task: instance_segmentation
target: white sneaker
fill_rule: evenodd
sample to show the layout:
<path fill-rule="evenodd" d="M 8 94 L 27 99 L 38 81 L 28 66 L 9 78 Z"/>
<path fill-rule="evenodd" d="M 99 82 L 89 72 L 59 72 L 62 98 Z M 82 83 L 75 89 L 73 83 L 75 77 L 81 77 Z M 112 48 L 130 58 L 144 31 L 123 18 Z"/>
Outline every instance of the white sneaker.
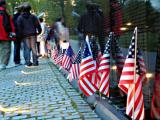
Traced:
<path fill-rule="evenodd" d="M 27 68 L 32 68 L 32 66 L 26 65 L 24 66 Z"/>

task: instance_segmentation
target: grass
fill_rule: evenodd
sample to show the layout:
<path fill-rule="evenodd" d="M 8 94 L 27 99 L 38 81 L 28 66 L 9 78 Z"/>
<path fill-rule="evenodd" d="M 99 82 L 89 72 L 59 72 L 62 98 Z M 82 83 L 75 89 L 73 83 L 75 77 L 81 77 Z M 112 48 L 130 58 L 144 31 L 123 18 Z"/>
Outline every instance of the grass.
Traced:
<path fill-rule="evenodd" d="M 77 110 L 77 105 L 71 98 L 71 103 L 74 109 Z"/>

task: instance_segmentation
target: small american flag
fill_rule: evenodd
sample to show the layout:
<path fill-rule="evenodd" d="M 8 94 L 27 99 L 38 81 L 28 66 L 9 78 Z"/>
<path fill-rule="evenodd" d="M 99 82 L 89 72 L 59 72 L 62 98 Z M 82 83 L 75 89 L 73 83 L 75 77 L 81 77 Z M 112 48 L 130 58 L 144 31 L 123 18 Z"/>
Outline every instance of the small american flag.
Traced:
<path fill-rule="evenodd" d="M 107 42 L 104 53 L 103 52 L 103 56 L 101 56 L 100 61 L 100 63 L 98 71 L 101 75 L 100 85 L 99 86 L 99 90 L 100 92 L 108 97 L 109 97 L 109 82 L 110 68 L 110 54 L 111 46 L 110 48 L 111 40 L 110 38 Z"/>
<path fill-rule="evenodd" d="M 62 61 L 62 67 L 68 71 L 70 70 L 72 63 L 72 62 L 74 58 L 74 54 L 73 50 L 71 46 L 69 46 L 64 55 Z"/>
<path fill-rule="evenodd" d="M 77 57 L 76 55 L 74 62 L 73 60 L 72 66 L 70 70 L 69 76 L 69 80 L 72 81 L 74 79 L 75 80 L 79 78 L 80 70 L 81 56 L 81 47 L 77 54 Z"/>
<path fill-rule="evenodd" d="M 100 80 L 100 78 L 99 74 L 96 73 L 98 73 L 98 69 L 99 63 L 98 64 L 99 60 L 98 62 L 98 57 L 100 57 L 100 52 L 98 50 L 98 45 L 96 41 L 96 37 L 95 36 L 92 36 L 89 38 L 90 42 L 90 46 L 92 53 L 94 62 L 96 63 L 96 71 L 90 76 L 92 80 L 91 80 L 93 85 L 97 88 L 95 89 L 98 89 Z"/>
<path fill-rule="evenodd" d="M 57 65 L 60 65 L 61 67 L 62 63 L 63 55 L 65 55 L 61 52 L 63 51 L 61 49 L 57 58 L 55 58 L 55 62 L 53 62 Z"/>
<path fill-rule="evenodd" d="M 86 43 L 83 54 L 82 60 L 80 66 L 80 76 L 78 82 L 79 86 L 83 93 L 87 96 L 93 95 L 97 89 L 96 88 L 93 84 L 92 81 L 92 76 L 94 72 L 95 74 L 96 68 L 96 64 L 94 60 L 93 61 L 93 57 L 89 42 L 88 35 L 86 38 Z"/>
<path fill-rule="evenodd" d="M 123 68 L 119 83 L 119 87 L 127 94 L 127 99 L 126 114 L 132 118 L 136 120 L 143 120 L 144 118 L 144 104 L 142 90 L 142 81 L 145 77 L 145 74 L 143 70 L 142 72 L 141 66 L 141 62 L 140 58 L 142 58 L 140 51 L 137 50 L 137 59 L 135 57 L 135 50 L 136 52 L 135 45 L 135 41 L 137 34 L 137 29 L 136 27 L 132 38 L 131 44 L 129 48 L 128 55 L 124 64 L 124 68 Z M 135 64 L 135 59 L 136 59 L 136 63 Z M 135 69 L 136 66 L 136 71 Z"/>
<path fill-rule="evenodd" d="M 58 56 L 58 50 L 56 46 L 55 46 L 53 50 L 51 52 L 51 56 L 52 60 L 54 60 L 55 62 L 55 60 Z"/>

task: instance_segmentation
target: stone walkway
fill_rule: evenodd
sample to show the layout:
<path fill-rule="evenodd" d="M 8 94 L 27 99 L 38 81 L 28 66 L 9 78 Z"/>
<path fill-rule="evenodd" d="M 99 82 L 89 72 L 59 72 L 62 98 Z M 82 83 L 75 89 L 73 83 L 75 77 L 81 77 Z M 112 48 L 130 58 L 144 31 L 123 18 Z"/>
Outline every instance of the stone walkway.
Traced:
<path fill-rule="evenodd" d="M 89 106 L 81 97 L 71 86 L 54 65 L 46 59 L 47 60 L 41 60 L 39 67 L 25 68 L 24 65 L 7 69 L 1 72 L 0 73 L 0 120 L 68 120 L 73 120 L 71 119 L 78 120 L 101 120 L 93 111 Z"/>

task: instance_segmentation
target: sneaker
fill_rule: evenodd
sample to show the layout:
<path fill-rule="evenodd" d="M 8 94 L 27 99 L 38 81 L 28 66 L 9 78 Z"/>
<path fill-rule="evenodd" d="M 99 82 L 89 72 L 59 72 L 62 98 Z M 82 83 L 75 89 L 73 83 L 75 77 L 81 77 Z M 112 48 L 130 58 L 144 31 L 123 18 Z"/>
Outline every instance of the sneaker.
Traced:
<path fill-rule="evenodd" d="M 37 63 L 33 63 L 33 66 L 38 66 L 40 64 Z"/>
<path fill-rule="evenodd" d="M 26 68 L 30 68 L 32 65 L 32 63 L 27 64 L 25 66 Z"/>
<path fill-rule="evenodd" d="M 15 66 L 19 66 L 23 64 L 21 63 L 15 63 Z"/>

